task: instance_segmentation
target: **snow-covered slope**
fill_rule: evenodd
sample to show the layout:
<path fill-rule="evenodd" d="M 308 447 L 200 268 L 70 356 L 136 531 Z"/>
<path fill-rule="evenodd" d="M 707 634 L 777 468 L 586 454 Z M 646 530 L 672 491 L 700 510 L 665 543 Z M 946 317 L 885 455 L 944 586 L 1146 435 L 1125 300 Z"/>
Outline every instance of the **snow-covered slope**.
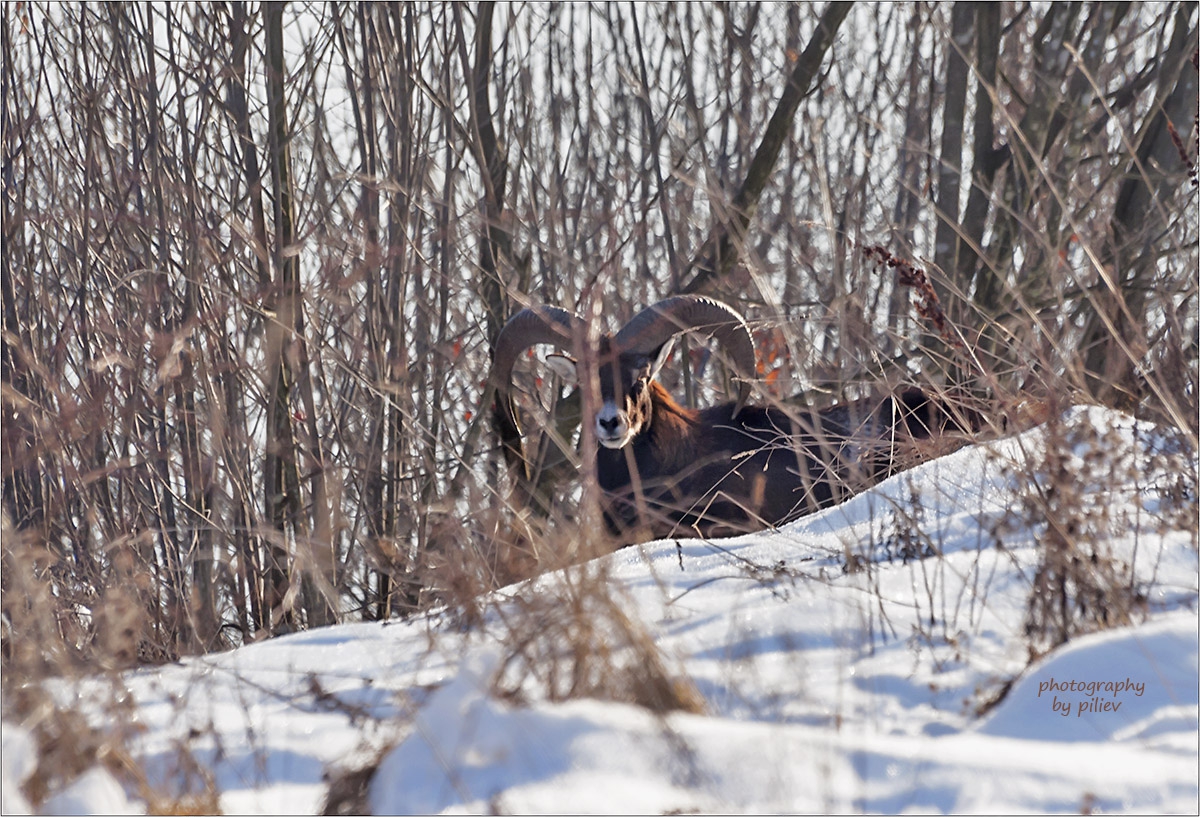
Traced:
<path fill-rule="evenodd" d="M 1195 811 L 1197 807 L 1197 559 L 1194 514 L 1195 453 L 1181 457 L 1171 437 L 1109 411 L 1079 408 L 1066 413 L 1055 434 L 1071 455 L 1046 465 L 1045 429 L 966 449 L 911 470 L 852 500 L 774 532 L 712 542 L 664 542 L 617 552 L 603 563 L 617 608 L 650 635 L 668 671 L 692 682 L 703 700 L 703 713 L 658 715 L 612 696 L 552 702 L 545 693 L 553 682 L 507 665 L 523 602 L 567 582 L 560 574 L 506 589 L 483 630 L 462 634 L 432 618 L 409 623 L 341 625 L 125 677 L 137 714 L 127 742 L 154 782 L 166 788 L 215 784 L 225 813 L 311 812 L 321 808 L 331 775 L 379 760 L 364 801 L 377 813 L 505 810 L 521 812 L 811 811 Z M 1082 634 L 1030 663 L 1029 600 L 1047 530 L 1028 496 L 1054 497 L 1050 472 L 1071 484 L 1048 518 L 1095 543 L 1101 561 L 1111 557 L 1112 575 L 1141 592 L 1129 624 Z M 21 729 L 5 725 L 5 799 L 27 767 L 7 757 Z M 490 691 L 500 671 L 506 687 L 520 694 L 502 700 Z M 180 747 L 200 771 L 187 774 Z"/>

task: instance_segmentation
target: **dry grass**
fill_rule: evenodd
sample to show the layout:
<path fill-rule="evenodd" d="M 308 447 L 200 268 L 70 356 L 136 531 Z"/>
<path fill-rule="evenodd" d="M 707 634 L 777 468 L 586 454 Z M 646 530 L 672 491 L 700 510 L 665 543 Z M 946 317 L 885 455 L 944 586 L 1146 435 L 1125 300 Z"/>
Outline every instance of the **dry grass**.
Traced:
<path fill-rule="evenodd" d="M 563 570 L 533 593 L 519 595 L 498 610 L 502 659 L 494 681 L 497 695 L 520 703 L 531 696 L 557 701 L 579 698 L 592 698 L 636 704 L 658 714 L 674 711 L 704 713 L 706 706 L 694 684 L 664 656 L 643 624 L 626 614 L 620 595 L 608 580 L 604 564 L 589 564 Z"/>
<path fill-rule="evenodd" d="M 613 547 L 595 535 L 594 487 L 560 386 L 524 360 L 530 446 L 559 469 L 539 508 L 515 487 L 488 425 L 489 332 L 524 303 L 543 300 L 614 323 L 677 289 L 690 252 L 716 233 L 780 90 L 779 55 L 793 52 L 809 12 L 801 5 L 639 6 L 652 47 L 646 88 L 631 95 L 624 5 L 499 8 L 489 72 L 504 168 L 480 165 L 470 41 L 486 43 L 470 5 L 321 6 L 285 94 L 296 183 L 297 244 L 281 247 L 272 171 L 262 22 L 255 7 L 4 4 L 4 208 L 2 634 L 3 717 L 28 725 L 40 746 L 33 801 L 99 762 L 164 813 L 214 810 L 213 784 L 180 746 L 180 797 L 151 791 L 119 734 L 94 729 L 42 690 L 57 679 L 106 676 L 325 623 L 447 612 L 456 628 L 495 628 L 505 656 L 494 690 L 510 699 L 593 697 L 632 702 L 658 712 L 703 710 L 704 702 L 591 560 Z M 1145 599 L 1130 570 L 1103 542 L 1124 523 L 1090 500 L 1087 485 L 1127 476 L 1097 454 L 1074 458 L 1075 446 L 1105 447 L 1054 425 L 1066 405 L 1095 401 L 1177 429 L 1182 450 L 1194 451 L 1200 434 L 1194 73 L 1186 5 L 1101 6 L 1062 25 L 1043 25 L 1055 7 L 1027 8 L 989 28 L 983 3 L 976 15 L 968 99 L 956 117 L 937 73 L 950 55 L 949 6 L 862 4 L 847 25 L 868 26 L 890 53 L 835 49 L 819 92 L 806 97 L 731 270 L 710 291 L 744 312 L 761 340 L 757 399 L 814 408 L 915 385 L 981 413 L 980 439 L 1050 421 L 1046 454 L 1016 479 L 1026 488 L 1010 522 L 1046 530 L 1027 605 L 1031 653 L 1085 632 L 1138 619 Z M 1151 470 L 1162 498 L 1156 524 L 1195 530 L 1196 474 L 1165 451 Z M 889 558 L 937 560 L 937 541 L 915 499 L 893 511 Z M 667 376 L 678 400 L 703 404 L 722 389 L 699 347 Z M 898 470 L 976 439 L 945 435 L 896 453 Z M 303 285 L 295 324 L 280 321 L 282 270 L 297 263 Z M 1094 36 L 1137 58 L 1084 65 L 1074 46 Z M 980 138 L 978 151 L 944 154 L 933 135 L 954 135 Z M 982 210 L 948 214 L 950 175 Z M 1181 98 L 1187 114 L 1168 120 L 1161 151 L 1154 125 Z M 293 374 L 292 391 L 269 391 L 273 364 Z M 1064 78 L 1038 69 L 1051 53 L 1071 67 Z M 990 78 L 979 52 L 992 39 L 1000 59 Z M 874 554 L 846 554 L 847 570 L 869 570 Z M 1000 101 L 987 123 L 961 115 Z M 666 155 L 673 163 L 651 177 L 646 158 Z M 357 809 L 355 777 L 338 807 Z M 600 47 L 570 53 L 583 31 Z M 955 254 L 934 244 L 952 226 Z M 546 63 L 545 97 L 531 65 Z M 126 702 L 113 682 L 114 719 Z"/>

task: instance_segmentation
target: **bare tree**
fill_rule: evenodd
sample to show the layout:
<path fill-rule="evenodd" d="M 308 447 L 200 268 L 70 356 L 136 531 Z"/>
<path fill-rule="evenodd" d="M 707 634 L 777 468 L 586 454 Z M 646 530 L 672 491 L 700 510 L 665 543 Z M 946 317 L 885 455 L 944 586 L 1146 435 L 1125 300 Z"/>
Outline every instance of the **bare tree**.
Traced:
<path fill-rule="evenodd" d="M 965 388 L 999 408 L 1026 397 L 1101 401 L 1197 433 L 1196 13 L 1194 4 L 454 4 L 439 2 L 320 5 L 234 2 L 183 6 L 11 4 L 1 8 L 3 181 L 2 479 L 5 516 L 3 607 L 30 645 L 89 662 L 106 648 L 130 663 L 225 647 L 290 628 L 410 613 L 560 563 L 589 527 L 585 399 L 528 357 L 514 373 L 528 433 L 492 433 L 491 343 L 506 318 L 527 303 L 554 303 L 616 326 L 647 304 L 682 291 L 715 293 L 748 315 L 759 349 L 757 399 L 819 408 L 904 384 Z M 709 349 L 691 344 L 664 384 L 691 405 L 713 401 L 726 385 Z M 945 338 L 914 311 L 912 292 L 863 248 L 879 245 L 926 271 L 948 319 Z M 518 445 L 531 455 L 525 473 L 506 468 Z M 33 600 L 53 599 L 53 621 L 38 620 Z"/>

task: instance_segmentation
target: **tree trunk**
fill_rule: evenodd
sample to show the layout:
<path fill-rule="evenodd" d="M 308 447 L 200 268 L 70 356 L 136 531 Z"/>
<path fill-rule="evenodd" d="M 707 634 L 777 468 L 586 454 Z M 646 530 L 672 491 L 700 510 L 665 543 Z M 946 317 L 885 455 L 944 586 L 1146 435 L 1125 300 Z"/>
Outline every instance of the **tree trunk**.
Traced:
<path fill-rule="evenodd" d="M 1188 173 L 1167 127 L 1196 121 L 1197 69 L 1192 58 L 1197 49 L 1197 29 L 1190 21 L 1196 5 L 1184 3 L 1177 8 L 1171 42 L 1164 59 L 1156 98 L 1162 100 L 1137 137 L 1136 154 L 1130 158 L 1111 219 L 1112 242 L 1099 262 L 1101 282 L 1097 296 L 1093 299 L 1082 345 L 1087 389 L 1101 402 L 1128 409 L 1136 405 L 1147 392 L 1163 388 L 1143 369 L 1146 295 L 1151 291 L 1162 245 L 1161 238 L 1175 216 L 1163 208 Z M 1163 405 L 1175 406 L 1178 401 L 1159 393 Z M 1182 428 L 1190 427 L 1186 417 L 1175 417 L 1175 422 Z"/>
<path fill-rule="evenodd" d="M 707 290 L 716 279 L 728 273 L 737 261 L 748 226 L 777 161 L 781 149 L 790 131 L 796 110 L 817 79 L 821 64 L 852 4 L 847 2 L 831 2 L 826 8 L 811 41 L 798 60 L 765 131 L 741 185 L 733 199 L 729 218 L 719 220 L 690 265 L 682 293 L 699 293 Z"/>
<path fill-rule="evenodd" d="M 980 255 L 995 176 L 1004 158 L 1004 152 L 995 148 L 994 102 L 993 97 L 996 92 L 997 66 L 1001 28 L 1001 5 L 997 3 L 981 3 L 976 5 L 976 71 L 978 75 L 975 94 L 975 109 L 972 123 L 973 149 L 972 181 L 962 221 L 962 239 L 960 247 L 958 286 L 962 292 L 971 292 L 974 281 L 974 302 L 982 314 L 994 318 L 1002 308 L 998 302 L 1002 281 L 987 260 Z"/>
<path fill-rule="evenodd" d="M 968 81 L 967 59 L 970 50 L 972 30 L 977 3 L 960 1 L 954 3 L 952 11 L 951 38 L 945 49 L 945 86 L 940 149 L 938 157 L 938 181 L 935 210 L 937 219 L 935 243 L 935 263 L 950 280 L 960 280 L 959 257 L 959 207 L 966 94 Z"/>
<path fill-rule="evenodd" d="M 267 356 L 266 394 L 268 399 L 264 493 L 266 515 L 273 529 L 269 546 L 264 598 L 271 617 L 271 631 L 287 632 L 298 627 L 295 599 L 291 591 L 292 548 L 305 538 L 294 432 L 290 405 L 293 386 L 300 298 L 297 256 L 295 242 L 289 136 L 284 91 L 286 76 L 283 51 L 282 2 L 268 2 L 264 5 L 266 48 L 266 77 L 269 123 L 269 167 L 273 189 L 275 240 L 270 246 L 275 279 L 268 293 Z"/>
<path fill-rule="evenodd" d="M 258 148 L 252 137 L 246 96 L 247 54 L 250 45 L 246 4 L 240 1 L 231 3 L 230 25 L 233 54 L 233 68 L 227 86 L 227 106 L 235 122 L 252 224 L 251 240 L 259 297 L 269 304 L 271 297 L 270 246 L 263 203 L 263 180 L 258 158 Z M 241 561 L 249 592 L 253 625 L 256 631 L 271 633 L 273 609 L 281 604 L 287 589 L 287 553 L 273 535 L 256 526 L 246 531 Z M 265 457 L 264 487 L 271 486 L 275 469 L 275 456 L 269 449 Z M 271 524 L 276 507 L 269 494 L 264 503 L 265 520 Z M 252 519 L 251 496 L 246 496 L 243 519 Z M 266 383 L 270 386 L 269 374 Z"/>

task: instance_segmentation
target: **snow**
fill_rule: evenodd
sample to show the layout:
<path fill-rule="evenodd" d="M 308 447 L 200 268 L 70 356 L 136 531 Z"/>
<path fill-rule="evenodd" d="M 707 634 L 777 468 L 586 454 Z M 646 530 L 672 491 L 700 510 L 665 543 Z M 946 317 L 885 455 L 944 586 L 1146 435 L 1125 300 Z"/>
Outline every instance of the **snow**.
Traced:
<path fill-rule="evenodd" d="M 658 714 L 610 695 L 560 700 L 508 659 L 519 603 L 544 597 L 550 608 L 572 577 L 558 573 L 500 591 L 482 630 L 461 633 L 442 615 L 409 622 L 348 624 L 286 636 L 230 652 L 128 674 L 123 681 L 138 706 L 126 745 L 153 785 L 175 794 L 215 787 L 225 813 L 315 813 L 322 808 L 332 777 L 378 762 L 363 801 L 374 813 L 594 813 L 867 811 L 872 812 L 1196 812 L 1198 804 L 1197 554 L 1194 524 L 1172 522 L 1169 488 L 1181 478 L 1172 435 L 1098 408 L 1076 408 L 1062 417 L 1082 514 L 1104 515 L 1104 546 L 1145 593 L 1145 606 L 1128 625 L 1083 634 L 1031 661 L 1024 619 L 1045 526 L 1021 514 L 1022 474 L 1043 461 L 1045 428 L 971 447 L 898 475 L 867 493 L 773 532 L 716 541 L 663 542 L 622 550 L 586 568 L 603 569 L 618 610 L 649 633 L 669 673 L 692 681 L 703 700 L 703 712 Z M 73 813 L 142 809 L 97 768 L 42 805 L 43 810 Z M 32 742 L 24 727 L 4 724 L 4 811 L 28 809 L 16 785 L 32 772 Z M 1195 492 L 1195 453 L 1186 453 L 1184 475 Z M 61 700 L 91 700 L 64 683 Z M 556 628 L 538 634 L 553 656 Z M 496 695 L 496 678 L 519 696 Z M 596 627 L 604 632 L 609 623 L 598 607 Z"/>
<path fill-rule="evenodd" d="M 19 788 L 32 774 L 36 767 L 36 749 L 34 740 L 27 730 L 10 723 L 3 723 L 0 727 L 2 746 L 0 750 L 0 768 L 2 768 L 2 785 L 0 785 L 0 795 L 2 802 L 0 809 L 4 814 L 32 814 L 29 803 Z"/>
<path fill-rule="evenodd" d="M 87 815 L 98 814 L 115 815 L 128 814 L 140 810 L 127 797 L 121 785 L 110 772 L 99 767 L 93 767 L 82 774 L 60 791 L 49 797 L 41 806 L 44 813 L 58 815 Z"/>
<path fill-rule="evenodd" d="M 1014 688 L 1011 699 L 984 721 L 980 733 L 1045 741 L 1080 742 L 1128 742 L 1194 751 L 1195 736 L 1175 730 L 1181 716 L 1191 721 L 1188 727 L 1196 727 L 1198 673 L 1195 616 L 1185 612 L 1168 614 L 1141 627 L 1099 634 L 1066 646 L 1028 670 Z M 1048 711 L 1059 717 L 1045 717 Z"/>

